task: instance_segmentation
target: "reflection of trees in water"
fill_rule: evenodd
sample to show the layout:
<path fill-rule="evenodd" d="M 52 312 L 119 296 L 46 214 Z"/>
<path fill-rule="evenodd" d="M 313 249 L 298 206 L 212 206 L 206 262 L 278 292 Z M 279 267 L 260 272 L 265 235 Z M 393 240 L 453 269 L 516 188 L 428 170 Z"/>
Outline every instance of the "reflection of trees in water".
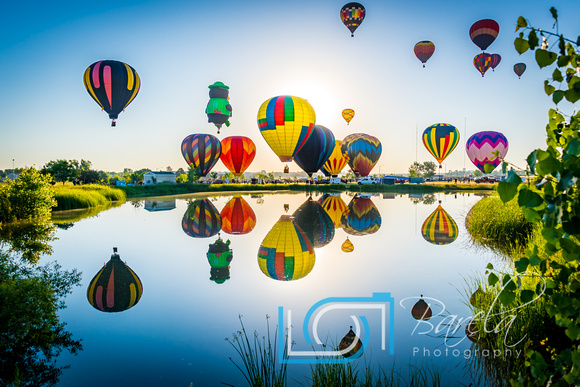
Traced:
<path fill-rule="evenodd" d="M 412 203 L 415 204 L 424 203 L 422 204 L 429 205 L 434 204 L 437 200 L 435 196 L 435 194 L 429 193 L 425 194 L 422 194 L 421 197 L 409 197 Z"/>
<path fill-rule="evenodd" d="M 72 339 L 72 334 L 65 330 L 65 323 L 59 321 L 57 310 L 65 308 L 64 297 L 71 292 L 73 287 L 80 284 L 81 274 L 75 270 L 65 271 L 55 262 L 40 266 L 35 265 L 43 254 L 52 254 L 52 247 L 47 243 L 55 239 L 55 226 L 48 223 L 36 222 L 0 224 L 0 385 L 17 385 L 28 386 L 53 385 L 57 383 L 60 375 L 67 366 L 57 366 L 56 362 L 60 353 L 65 350 L 73 355 L 82 349 L 80 341 Z"/>

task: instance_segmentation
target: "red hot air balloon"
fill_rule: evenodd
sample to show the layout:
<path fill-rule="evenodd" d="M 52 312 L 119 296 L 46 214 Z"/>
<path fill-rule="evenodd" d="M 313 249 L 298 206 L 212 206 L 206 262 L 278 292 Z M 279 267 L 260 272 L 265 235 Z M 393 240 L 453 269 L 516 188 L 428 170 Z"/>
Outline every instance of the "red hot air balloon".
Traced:
<path fill-rule="evenodd" d="M 501 56 L 498 54 L 492 54 L 491 56 L 492 60 L 491 65 L 492 70 L 494 71 L 494 69 L 498 66 L 501 61 Z"/>
<path fill-rule="evenodd" d="M 425 67 L 425 64 L 430 57 L 432 56 L 435 50 L 435 45 L 430 41 L 419 41 L 414 47 L 414 52 L 417 58 L 423 63 L 423 67 Z"/>
<path fill-rule="evenodd" d="M 94 63 L 87 68 L 83 78 L 85 87 L 87 91 L 96 102 L 100 105 L 103 110 L 107 112 L 112 120 L 111 126 L 116 126 L 116 120 L 118 116 L 133 100 L 139 92 L 141 83 L 137 72 L 130 66 L 120 61 L 108 60 L 103 60 Z"/>
<path fill-rule="evenodd" d="M 237 196 L 233 198 L 225 205 L 220 214 L 222 221 L 222 229 L 225 233 L 238 235 L 250 233 L 256 225 L 256 216 L 250 205 L 241 196 Z"/>
<path fill-rule="evenodd" d="M 207 175 L 220 158 L 221 152 L 221 144 L 218 138 L 212 135 L 206 134 L 193 134 L 188 136 L 182 141 L 181 148 L 182 154 L 186 162 L 199 173 L 199 175 L 203 177 Z"/>
<path fill-rule="evenodd" d="M 484 19 L 476 22 L 472 25 L 469 31 L 469 35 L 474 44 L 476 44 L 483 52 L 492 43 L 496 38 L 499 33 L 499 26 L 497 22 L 491 19 Z"/>
<path fill-rule="evenodd" d="M 122 261 L 117 253 L 117 248 L 113 248 L 113 254 L 107 263 L 95 276 L 91 281 L 87 289 L 87 298 L 89 302 L 94 308 L 104 312 L 119 312 L 127 310 L 137 304 L 140 299 L 143 292 L 143 288 L 140 278 Z"/>
<path fill-rule="evenodd" d="M 475 56 L 473 61 L 474 65 L 478 71 L 482 74 L 482 78 L 483 77 L 485 73 L 491 66 L 492 60 L 492 56 L 488 54 L 484 53 L 482 53 Z"/>
<path fill-rule="evenodd" d="M 221 142 L 221 154 L 220 159 L 225 166 L 231 171 L 234 176 L 239 177 L 249 166 L 252 162 L 256 154 L 256 148 L 254 143 L 250 138 L 242 136 L 231 136 L 224 138 Z"/>

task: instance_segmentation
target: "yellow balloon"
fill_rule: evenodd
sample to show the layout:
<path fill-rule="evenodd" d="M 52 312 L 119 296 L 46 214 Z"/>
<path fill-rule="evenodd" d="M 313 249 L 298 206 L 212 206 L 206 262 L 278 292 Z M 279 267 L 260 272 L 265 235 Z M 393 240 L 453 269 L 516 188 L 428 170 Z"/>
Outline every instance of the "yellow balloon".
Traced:
<path fill-rule="evenodd" d="M 348 162 L 348 156 L 344 155 L 341 149 L 342 141 L 338 140 L 335 140 L 335 146 L 333 151 L 323 166 L 323 169 L 327 171 L 331 176 L 337 176 L 342 170 Z"/>
<path fill-rule="evenodd" d="M 348 237 L 347 238 L 343 244 L 341 246 L 342 251 L 345 252 L 351 252 L 354 250 L 354 246 Z"/>
<path fill-rule="evenodd" d="M 293 217 L 287 215 L 283 215 L 266 236 L 260 246 L 258 253 L 258 263 L 261 270 L 264 274 L 273 279 L 284 281 L 296 280 L 304 277 L 310 273 L 314 266 L 315 262 L 315 253 L 311 242 L 298 225 L 293 221 Z"/>
<path fill-rule="evenodd" d="M 351 121 L 355 114 L 355 111 L 352 109 L 344 109 L 342 112 L 342 117 L 344 118 L 348 125 L 350 121 Z"/>
<path fill-rule="evenodd" d="M 275 154 L 279 157 L 282 162 L 288 162 L 292 161 L 295 154 L 299 151 L 310 136 L 312 134 L 316 119 L 315 112 L 311 105 L 305 100 L 301 98 L 292 96 L 278 96 L 269 99 L 264 102 L 259 109 L 257 117 L 258 126 L 262 135 Z"/>

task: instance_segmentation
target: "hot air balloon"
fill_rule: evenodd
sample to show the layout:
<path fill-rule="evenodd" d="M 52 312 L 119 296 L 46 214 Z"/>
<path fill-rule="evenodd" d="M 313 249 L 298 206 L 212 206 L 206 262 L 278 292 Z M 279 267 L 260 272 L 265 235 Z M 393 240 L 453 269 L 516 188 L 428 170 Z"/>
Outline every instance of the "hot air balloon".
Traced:
<path fill-rule="evenodd" d="M 485 165 L 489 164 L 495 169 L 506 156 L 508 149 L 508 139 L 501 133 L 493 131 L 485 131 L 476 133 L 469 138 L 466 143 L 466 151 L 468 156 L 474 165 L 481 171 L 485 173 L 489 173 L 492 171 L 485 171 Z M 499 157 L 494 155 L 497 150 Z"/>
<path fill-rule="evenodd" d="M 346 211 L 342 214 L 341 221 L 343 230 L 348 234 L 358 236 L 368 235 L 377 232 L 381 226 L 381 218 L 380 213 L 370 198 L 363 197 L 356 195 L 350 202 Z"/>
<path fill-rule="evenodd" d="M 312 244 L 314 248 L 319 248 L 324 246 L 331 242 L 335 233 L 335 228 L 332 220 L 318 202 L 309 197 L 293 214 L 294 219 L 294 223 L 298 225 L 304 232 Z"/>
<path fill-rule="evenodd" d="M 360 25 L 363 21 L 366 13 L 364 6 L 359 3 L 355 2 L 351 2 L 343 6 L 340 12 L 340 16 L 343 23 L 351 32 L 351 37 L 354 37 L 354 32 Z"/>
<path fill-rule="evenodd" d="M 344 252 L 351 252 L 354 250 L 354 246 L 347 236 L 347 239 L 343 243 L 341 246 L 341 250 Z"/>
<path fill-rule="evenodd" d="M 279 220 L 268 233 L 261 244 L 258 253 L 258 263 L 261 270 L 264 274 L 273 279 L 283 281 L 297 280 L 308 275 L 314 266 L 315 262 L 315 254 L 313 246 L 300 227 L 294 223 L 292 217 L 287 215 L 282 215 Z"/>
<path fill-rule="evenodd" d="M 455 148 L 459 142 L 459 131 L 452 125 L 444 123 L 437 123 L 439 124 L 434 124 L 425 129 L 422 136 L 423 143 L 425 147 L 434 157 L 438 161 L 440 169 L 443 161 Z"/>
<path fill-rule="evenodd" d="M 217 284 L 221 284 L 230 278 L 230 263 L 233 258 L 233 251 L 229 248 L 230 244 L 229 239 L 225 242 L 219 237 L 214 243 L 210 244 L 206 256 L 210 265 L 210 280 L 215 282 Z"/>
<path fill-rule="evenodd" d="M 484 53 L 480 53 L 474 57 L 473 63 L 477 70 L 481 73 L 482 77 L 483 77 L 486 71 L 490 68 L 492 61 L 492 56 L 488 54 Z"/>
<path fill-rule="evenodd" d="M 439 204 L 437 208 L 424 222 L 421 229 L 423 238 L 428 242 L 437 245 L 444 245 L 452 243 L 458 237 L 458 226 L 448 213 L 444 210 L 440 204 Z"/>
<path fill-rule="evenodd" d="M 350 121 L 351 121 L 355 114 L 355 111 L 352 109 L 345 109 L 342 111 L 342 115 L 343 119 L 347 122 L 347 126 L 348 125 Z"/>
<path fill-rule="evenodd" d="M 425 64 L 428 60 L 433 54 L 435 50 L 435 46 L 433 42 L 429 41 L 419 41 L 414 47 L 414 52 L 417 58 L 423 63 L 423 67 L 425 67 Z"/>
<path fill-rule="evenodd" d="M 221 230 L 222 222 L 219 212 L 211 202 L 209 199 L 198 199 L 189 204 L 182 220 L 182 230 L 188 235 L 195 238 L 205 238 L 214 236 Z"/>
<path fill-rule="evenodd" d="M 469 31 L 469 35 L 474 44 L 475 44 L 483 51 L 495 40 L 499 32 L 499 26 L 497 22 L 491 19 L 484 19 L 476 22 L 472 25 Z"/>
<path fill-rule="evenodd" d="M 414 305 L 412 308 L 411 313 L 413 317 L 417 320 L 429 320 L 432 316 L 432 311 L 429 305 L 422 299 L 424 298 L 420 298 Z M 422 294 L 421 297 L 423 297 Z"/>
<path fill-rule="evenodd" d="M 306 172 L 310 177 L 322 167 L 332 153 L 335 145 L 335 139 L 333 133 L 326 127 L 319 125 L 315 125 L 311 135 L 307 140 L 304 145 L 295 155 L 294 160 L 298 166 Z"/>
<path fill-rule="evenodd" d="M 491 62 L 491 67 L 493 71 L 498 66 L 501 61 L 501 56 L 498 54 L 492 54 L 491 57 L 492 61 Z"/>
<path fill-rule="evenodd" d="M 341 145 L 341 150 L 344 156 L 348 158 L 348 145 L 353 141 L 358 138 L 359 138 L 365 135 L 362 133 L 355 133 L 353 134 L 348 135 L 342 140 Z"/>
<path fill-rule="evenodd" d="M 513 68 L 516 74 L 516 76 L 517 74 L 519 79 L 526 69 L 526 64 L 524 63 L 516 63 Z"/>
<path fill-rule="evenodd" d="M 339 140 L 335 140 L 335 145 L 333 150 L 327 160 L 324 164 L 321 169 L 326 176 L 331 176 L 336 177 L 341 172 L 344 167 L 348 162 L 348 158 L 343 154 L 341 144 L 343 143 Z"/>
<path fill-rule="evenodd" d="M 373 136 L 365 134 L 361 134 L 359 137 L 349 142 L 347 150 L 348 159 L 348 163 L 356 176 L 368 176 L 374 166 L 380 158 L 382 151 L 382 146 L 379 140 Z"/>
<path fill-rule="evenodd" d="M 250 233 L 256 225 L 256 216 L 250 205 L 240 196 L 235 196 L 225 205 L 220 214 L 222 221 L 222 231 L 228 234 L 240 235 Z"/>
<path fill-rule="evenodd" d="M 133 100 L 139 92 L 141 83 L 137 72 L 130 66 L 122 62 L 113 60 L 103 60 L 94 63 L 87 68 L 83 78 L 85 87 L 87 91 L 96 102 L 100 105 L 103 110 L 107 112 L 112 120 L 111 126 L 116 126 L 116 120 L 118 116 Z"/>
<path fill-rule="evenodd" d="M 221 154 L 220 159 L 225 166 L 230 170 L 234 176 L 239 177 L 249 166 L 252 162 L 256 154 L 256 148 L 254 143 L 250 138 L 242 136 L 231 136 L 224 138 L 221 142 Z"/>
<path fill-rule="evenodd" d="M 143 293 L 143 287 L 140 279 L 131 268 L 121 261 L 120 257 L 117 253 L 116 246 L 110 259 L 106 264 L 95 276 L 91 281 L 87 289 L 87 298 L 89 302 L 94 308 L 104 312 L 119 312 L 127 310 L 138 303 Z"/>
<path fill-rule="evenodd" d="M 232 115 L 232 108 L 229 102 L 229 87 L 219 81 L 218 81 L 213 84 L 208 86 L 210 99 L 206 107 L 206 113 L 208 117 L 208 122 L 213 123 L 218 129 L 218 135 L 223 124 L 225 124 L 228 128 L 230 125 L 229 119 Z"/>
<path fill-rule="evenodd" d="M 282 162 L 287 162 L 292 161 L 296 153 L 300 150 L 312 133 L 316 118 L 314 110 L 310 104 L 305 100 L 301 98 L 292 96 L 279 96 L 268 99 L 264 102 L 259 109 L 257 119 L 259 129 L 262 135 L 275 154 L 279 157 Z"/>
<path fill-rule="evenodd" d="M 331 219 L 333 223 L 335 228 L 341 228 L 341 222 L 342 214 L 347 210 L 347 206 L 340 196 L 340 194 L 329 194 L 325 193 L 319 200 L 318 202 Z"/>
<path fill-rule="evenodd" d="M 362 341 L 356 335 L 352 329 L 352 325 L 349 331 L 342 339 L 339 345 L 339 350 L 344 351 L 350 347 L 354 344 L 354 347 L 347 352 L 343 354 L 343 357 L 348 358 L 356 354 L 357 354 L 356 358 L 360 357 L 362 350 L 359 354 L 359 351 L 362 347 Z"/>
<path fill-rule="evenodd" d="M 196 170 L 199 175 L 203 177 L 207 175 L 220 158 L 221 152 L 221 144 L 218 138 L 209 134 L 193 134 L 188 136 L 182 141 L 181 148 L 182 154 L 185 160 L 190 166 Z"/>

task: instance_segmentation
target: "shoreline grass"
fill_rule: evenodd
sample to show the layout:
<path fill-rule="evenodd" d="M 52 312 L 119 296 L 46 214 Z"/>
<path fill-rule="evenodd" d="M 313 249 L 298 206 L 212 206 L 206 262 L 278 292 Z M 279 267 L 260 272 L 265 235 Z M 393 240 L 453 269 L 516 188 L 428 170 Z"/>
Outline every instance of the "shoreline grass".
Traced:
<path fill-rule="evenodd" d="M 119 189 L 106 186 L 96 185 L 86 185 L 82 186 L 57 186 L 53 187 L 53 191 L 57 204 L 52 211 L 58 211 L 98 207 L 108 205 L 113 202 L 123 202 L 127 199 L 125 192 Z"/>

